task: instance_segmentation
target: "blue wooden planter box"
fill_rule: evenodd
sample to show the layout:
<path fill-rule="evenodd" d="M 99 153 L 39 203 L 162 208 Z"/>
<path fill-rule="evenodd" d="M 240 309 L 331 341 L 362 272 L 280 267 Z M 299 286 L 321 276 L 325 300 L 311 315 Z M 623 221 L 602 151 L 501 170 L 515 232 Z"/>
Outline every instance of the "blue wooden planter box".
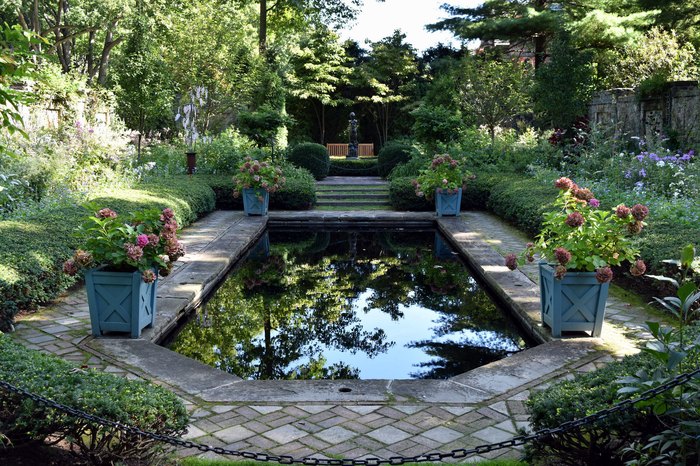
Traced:
<path fill-rule="evenodd" d="M 93 335 L 99 336 L 106 332 L 124 332 L 130 334 L 131 338 L 139 338 L 143 328 L 153 326 L 156 310 L 156 292 L 157 280 L 148 284 L 143 282 L 141 272 L 110 272 L 96 269 L 86 271 L 85 278 Z"/>
<path fill-rule="evenodd" d="M 595 277 L 595 272 L 574 272 L 568 271 L 561 280 L 554 278 L 554 268 L 547 263 L 539 263 L 540 279 L 541 305 L 541 315 L 543 323 L 549 326 L 554 337 L 561 337 L 561 333 L 567 331 L 578 331 L 591 332 L 592 337 L 599 337 L 601 333 L 609 287 L 609 283 L 599 283 Z"/>
<path fill-rule="evenodd" d="M 436 213 L 438 217 L 447 216 L 458 216 L 460 213 L 462 193 L 462 189 L 459 187 L 457 194 L 449 194 L 445 192 L 440 193 L 436 191 L 435 197 Z"/>
<path fill-rule="evenodd" d="M 244 211 L 247 215 L 251 216 L 256 215 L 263 216 L 268 214 L 269 196 L 268 192 L 261 188 L 244 188 L 242 193 L 243 197 Z"/>
<path fill-rule="evenodd" d="M 453 250 L 450 244 L 444 240 L 440 234 L 436 232 L 434 242 L 434 250 L 433 254 L 435 258 L 440 259 L 444 259 L 449 260 L 456 259 L 456 255 Z"/>

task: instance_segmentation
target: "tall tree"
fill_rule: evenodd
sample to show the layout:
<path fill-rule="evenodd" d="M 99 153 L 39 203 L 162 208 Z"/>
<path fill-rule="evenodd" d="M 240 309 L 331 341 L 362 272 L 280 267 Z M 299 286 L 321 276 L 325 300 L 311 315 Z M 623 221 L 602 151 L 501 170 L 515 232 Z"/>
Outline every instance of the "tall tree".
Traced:
<path fill-rule="evenodd" d="M 432 30 L 449 30 L 462 39 L 501 40 L 509 41 L 511 49 L 530 50 L 534 55 L 535 68 L 539 67 L 547 57 L 547 45 L 559 31 L 568 30 L 575 37 L 580 33 L 585 33 L 585 41 L 579 45 L 583 47 L 608 47 L 612 44 L 630 40 L 632 33 L 637 29 L 648 25 L 652 19 L 654 12 L 642 11 L 634 0 L 488 0 L 474 8 L 464 8 L 447 5 L 443 6 L 452 17 L 427 27 Z M 601 37 L 606 40 L 600 42 Z"/>
<path fill-rule="evenodd" d="M 14 0 L 11 5 L 19 23 L 26 29 L 42 35 L 50 40 L 51 46 L 64 72 L 75 70 L 87 76 L 89 82 L 96 81 L 103 86 L 107 82 L 109 65 L 112 52 L 125 38 L 122 22 L 132 13 L 135 0 Z"/>
<path fill-rule="evenodd" d="M 325 144 L 326 122 L 326 107 L 332 107 L 349 102 L 339 92 L 339 87 L 348 80 L 351 71 L 348 65 L 348 59 L 337 35 L 323 26 L 318 26 L 301 40 L 299 46 L 294 48 L 290 60 L 293 71 L 289 77 L 289 91 L 291 95 L 301 100 L 309 102 L 315 114 L 319 129 L 319 144 Z"/>
<path fill-rule="evenodd" d="M 476 118 L 476 123 L 487 127 L 493 144 L 495 136 L 495 129 L 528 110 L 529 106 L 528 88 L 530 81 L 530 74 L 526 66 L 521 63 L 495 60 L 465 59 L 463 63 L 462 78 L 459 88 L 463 112 Z"/>
<path fill-rule="evenodd" d="M 406 35 L 397 30 L 392 35 L 372 44 L 369 59 L 357 68 L 358 81 L 369 91 L 363 95 L 358 96 L 357 101 L 366 103 L 366 108 L 370 113 L 375 124 L 381 145 L 385 145 L 389 138 L 391 125 L 401 104 L 408 101 L 413 94 L 419 74 L 418 65 L 418 60 L 415 49 L 409 44 L 405 42 Z"/>

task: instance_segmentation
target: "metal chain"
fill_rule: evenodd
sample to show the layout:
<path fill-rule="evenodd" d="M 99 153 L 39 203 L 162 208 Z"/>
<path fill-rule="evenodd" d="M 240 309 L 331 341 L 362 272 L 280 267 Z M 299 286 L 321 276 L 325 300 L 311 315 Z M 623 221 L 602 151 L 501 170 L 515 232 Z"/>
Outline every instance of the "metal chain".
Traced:
<path fill-rule="evenodd" d="M 637 398 L 624 400 L 611 407 L 581 418 L 563 423 L 555 428 L 542 429 L 527 435 L 517 436 L 505 441 L 478 446 L 468 449 L 456 449 L 449 452 L 436 452 L 408 457 L 398 456 L 385 459 L 374 458 L 358 459 L 331 459 L 306 457 L 298 459 L 287 455 L 273 455 L 215 447 L 142 430 L 136 427 L 105 419 L 61 404 L 12 385 L 4 381 L 0 381 L 0 388 L 25 396 L 39 403 L 74 416 L 105 426 L 116 428 L 126 433 L 138 435 L 178 447 L 231 456 L 263 462 L 278 462 L 282 464 L 294 464 L 328 466 L 364 466 L 401 465 L 406 463 L 435 462 L 450 458 L 459 459 L 475 454 L 482 454 L 497 450 L 519 446 L 535 440 L 559 434 L 603 420 L 614 414 L 631 409 L 636 403 L 649 400 L 660 394 L 686 383 L 695 377 L 700 376 L 700 368 L 691 372 L 682 374 L 665 383 L 644 392 Z"/>

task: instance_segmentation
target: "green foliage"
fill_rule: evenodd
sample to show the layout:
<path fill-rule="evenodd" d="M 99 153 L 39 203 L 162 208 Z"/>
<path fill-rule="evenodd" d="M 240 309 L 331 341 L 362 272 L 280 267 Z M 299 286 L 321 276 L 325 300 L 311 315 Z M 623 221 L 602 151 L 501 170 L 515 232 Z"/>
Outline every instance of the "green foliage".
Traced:
<path fill-rule="evenodd" d="M 415 186 L 411 183 L 415 180 L 415 176 L 407 177 L 397 177 L 390 178 L 390 198 L 393 209 L 400 211 L 427 211 L 434 210 L 434 203 L 430 202 L 424 197 L 418 197 L 415 193 Z"/>
<path fill-rule="evenodd" d="M 28 93 L 15 90 L 11 86 L 19 83 L 24 79 L 36 76 L 35 71 L 36 67 L 33 47 L 40 42 L 33 33 L 22 29 L 19 25 L 10 26 L 5 24 L 0 26 L 0 130 L 9 134 L 18 133 L 26 136 L 23 127 L 22 117 L 19 112 L 19 103 L 27 103 L 30 99 Z M 8 151 L 0 138 L 0 155 Z"/>
<path fill-rule="evenodd" d="M 75 227 L 89 213 L 83 208 L 69 202 L 61 206 L 29 213 L 20 219 L 0 221 L 0 320 L 0 332 L 11 329 L 14 316 L 21 310 L 31 310 L 51 300 L 74 283 L 76 279 L 62 273 L 62 265 L 81 244 L 72 234 Z M 180 225 L 187 225 L 214 208 L 214 194 L 209 186 L 193 177 L 179 177 L 138 185 L 137 189 L 111 189 L 108 194 L 102 194 L 91 199 L 94 203 L 111 208 L 119 212 L 129 212 L 170 207 L 177 213 L 177 220 Z"/>
<path fill-rule="evenodd" d="M 642 354 L 625 358 L 621 361 L 609 363 L 603 368 L 588 373 L 575 375 L 573 379 L 559 382 L 544 390 L 531 395 L 527 402 L 532 430 L 558 427 L 565 422 L 580 418 L 606 408 L 615 402 L 630 396 L 617 394 L 620 386 L 617 382 L 620 378 L 653 367 L 653 361 L 646 355 Z M 529 462 L 552 462 L 556 464 L 577 465 L 622 464 L 622 450 L 635 439 L 653 432 L 659 426 L 652 416 L 636 410 L 619 413 L 581 429 L 574 429 L 565 433 L 535 441 L 528 449 Z"/>
<path fill-rule="evenodd" d="M 92 370 L 81 370 L 72 363 L 22 347 L 7 336 L 0 334 L 0 358 L 4 362 L 0 368 L 0 379 L 16 386 L 87 413 L 155 433 L 178 436 L 186 431 L 189 419 L 186 409 L 177 396 L 163 388 L 147 383 Z M 156 463 L 165 456 L 162 443 L 133 434 L 125 433 L 112 427 L 100 426 L 57 411 L 13 393 L 0 390 L 0 430 L 17 446 L 28 439 L 44 442 L 51 435 L 53 440 L 64 440 L 70 443 L 80 459 L 97 464 L 112 464 L 118 461 Z"/>
<path fill-rule="evenodd" d="M 370 158 L 360 158 L 356 159 L 336 158 L 335 157 L 330 159 L 330 167 L 328 175 L 331 176 L 379 176 L 378 167 L 378 162 L 376 157 Z"/>
<path fill-rule="evenodd" d="M 382 147 L 379 153 L 377 161 L 379 176 L 386 178 L 397 165 L 408 162 L 411 158 L 414 151 L 413 146 L 399 142 L 391 142 Z"/>
<path fill-rule="evenodd" d="M 571 44 L 568 36 L 564 35 L 551 45 L 550 60 L 541 66 L 536 73 L 533 87 L 531 92 L 535 112 L 539 121 L 546 127 L 570 129 L 577 118 L 588 114 L 588 106 L 594 87 L 595 70 L 592 62 L 593 58 L 592 53 L 575 49 Z"/>
<path fill-rule="evenodd" d="M 416 109 L 411 113 L 415 120 L 412 129 L 413 134 L 418 142 L 426 146 L 429 152 L 433 152 L 439 150 L 437 144 L 441 143 L 445 144 L 453 141 L 459 138 L 463 126 L 461 114 L 450 109 L 440 105 L 435 106 L 423 105 Z"/>
<path fill-rule="evenodd" d="M 526 65 L 516 62 L 503 62 L 496 60 L 488 60 L 464 59 L 462 69 L 463 74 L 458 89 L 460 95 L 463 114 L 474 115 L 477 124 L 487 126 L 492 141 L 494 141 L 496 127 L 501 126 L 513 121 L 515 117 L 523 114 L 530 109 L 530 102 L 528 91 L 531 84 L 531 75 Z"/>
<path fill-rule="evenodd" d="M 255 142 L 259 147 L 274 146 L 277 142 L 276 138 L 281 127 L 289 123 L 290 119 L 284 115 L 281 111 L 273 109 L 271 106 L 265 105 L 254 111 L 241 112 L 239 115 L 238 125 L 241 132 Z"/>
<path fill-rule="evenodd" d="M 330 165 L 330 159 L 326 147 L 315 143 L 303 143 L 295 146 L 288 152 L 287 160 L 296 166 L 307 170 L 312 173 L 316 180 L 321 180 L 328 176 Z"/>
<path fill-rule="evenodd" d="M 294 167 L 290 164 L 283 165 L 283 171 L 286 181 L 284 188 L 270 195 L 270 207 L 274 209 L 283 210 L 303 210 L 310 209 L 316 202 L 316 184 L 313 175 L 306 169 Z"/>
<path fill-rule="evenodd" d="M 654 28 L 646 34 L 643 40 L 636 41 L 626 46 L 610 60 L 609 68 L 606 72 L 605 84 L 608 88 L 617 87 L 637 87 L 648 81 L 644 86 L 651 87 L 658 86 L 658 82 L 690 80 L 697 80 L 699 75 L 697 62 L 696 51 L 692 44 L 682 41 L 674 31 L 667 32 L 659 28 Z"/>
<path fill-rule="evenodd" d="M 525 231 L 528 235 L 535 236 L 541 229 L 544 213 L 551 210 L 557 193 L 549 186 L 545 186 L 530 178 L 512 174 L 504 174 L 502 181 L 493 186 L 487 205 L 494 213 Z"/>

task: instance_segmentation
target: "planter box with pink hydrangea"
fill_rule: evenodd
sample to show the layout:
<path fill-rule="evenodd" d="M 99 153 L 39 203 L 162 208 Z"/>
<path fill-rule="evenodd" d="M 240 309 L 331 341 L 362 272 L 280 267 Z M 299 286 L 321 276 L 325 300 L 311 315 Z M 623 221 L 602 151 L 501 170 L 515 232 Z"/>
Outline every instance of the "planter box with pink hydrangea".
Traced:
<path fill-rule="evenodd" d="M 158 275 L 166 276 L 171 272 L 174 262 L 184 254 L 184 248 L 177 238 L 178 227 L 172 209 L 152 210 L 137 213 L 125 220 L 110 209 L 104 208 L 88 218 L 78 230 L 78 234 L 84 241 L 84 249 L 77 250 L 72 258 L 64 263 L 64 272 L 73 275 L 85 267 L 86 288 L 93 335 L 99 336 L 106 332 L 127 332 L 133 338 L 138 338 L 143 328 L 153 325 L 156 312 L 156 291 Z"/>
<path fill-rule="evenodd" d="M 447 216 L 460 216 L 462 189 L 465 185 L 468 178 L 473 178 L 470 172 L 462 168 L 459 161 L 446 154 L 444 155 L 436 155 L 427 169 L 421 170 L 418 179 L 412 181 L 417 196 L 424 197 L 429 200 L 435 198 L 436 213 L 438 217 Z"/>
<path fill-rule="evenodd" d="M 646 270 L 646 265 L 638 257 L 639 252 L 632 242 L 631 236 L 642 232 L 649 209 L 639 203 L 631 208 L 621 204 L 610 210 L 599 209 L 600 203 L 589 189 L 580 187 L 568 178 L 560 178 L 554 185 L 561 190 L 555 202 L 556 209 L 546 214 L 541 231 L 534 243 L 528 243 L 524 252 L 519 256 L 512 254 L 506 255 L 506 265 L 513 270 L 525 262 L 533 262 L 536 253 L 541 256 L 540 269 L 541 315 L 543 323 L 550 327 L 553 337 L 560 337 L 563 331 L 589 331 L 593 337 L 600 337 L 609 283 L 613 277 L 612 266 L 620 266 L 627 261 L 631 263 L 630 272 L 633 276 L 642 276 Z"/>
<path fill-rule="evenodd" d="M 274 166 L 271 162 L 255 160 L 247 156 L 245 160 L 240 166 L 234 178 L 235 185 L 233 193 L 234 197 L 243 196 L 244 211 L 248 216 L 257 215 L 262 216 L 267 215 L 269 203 L 269 194 L 278 190 L 283 187 L 286 181 L 280 168 Z"/>

